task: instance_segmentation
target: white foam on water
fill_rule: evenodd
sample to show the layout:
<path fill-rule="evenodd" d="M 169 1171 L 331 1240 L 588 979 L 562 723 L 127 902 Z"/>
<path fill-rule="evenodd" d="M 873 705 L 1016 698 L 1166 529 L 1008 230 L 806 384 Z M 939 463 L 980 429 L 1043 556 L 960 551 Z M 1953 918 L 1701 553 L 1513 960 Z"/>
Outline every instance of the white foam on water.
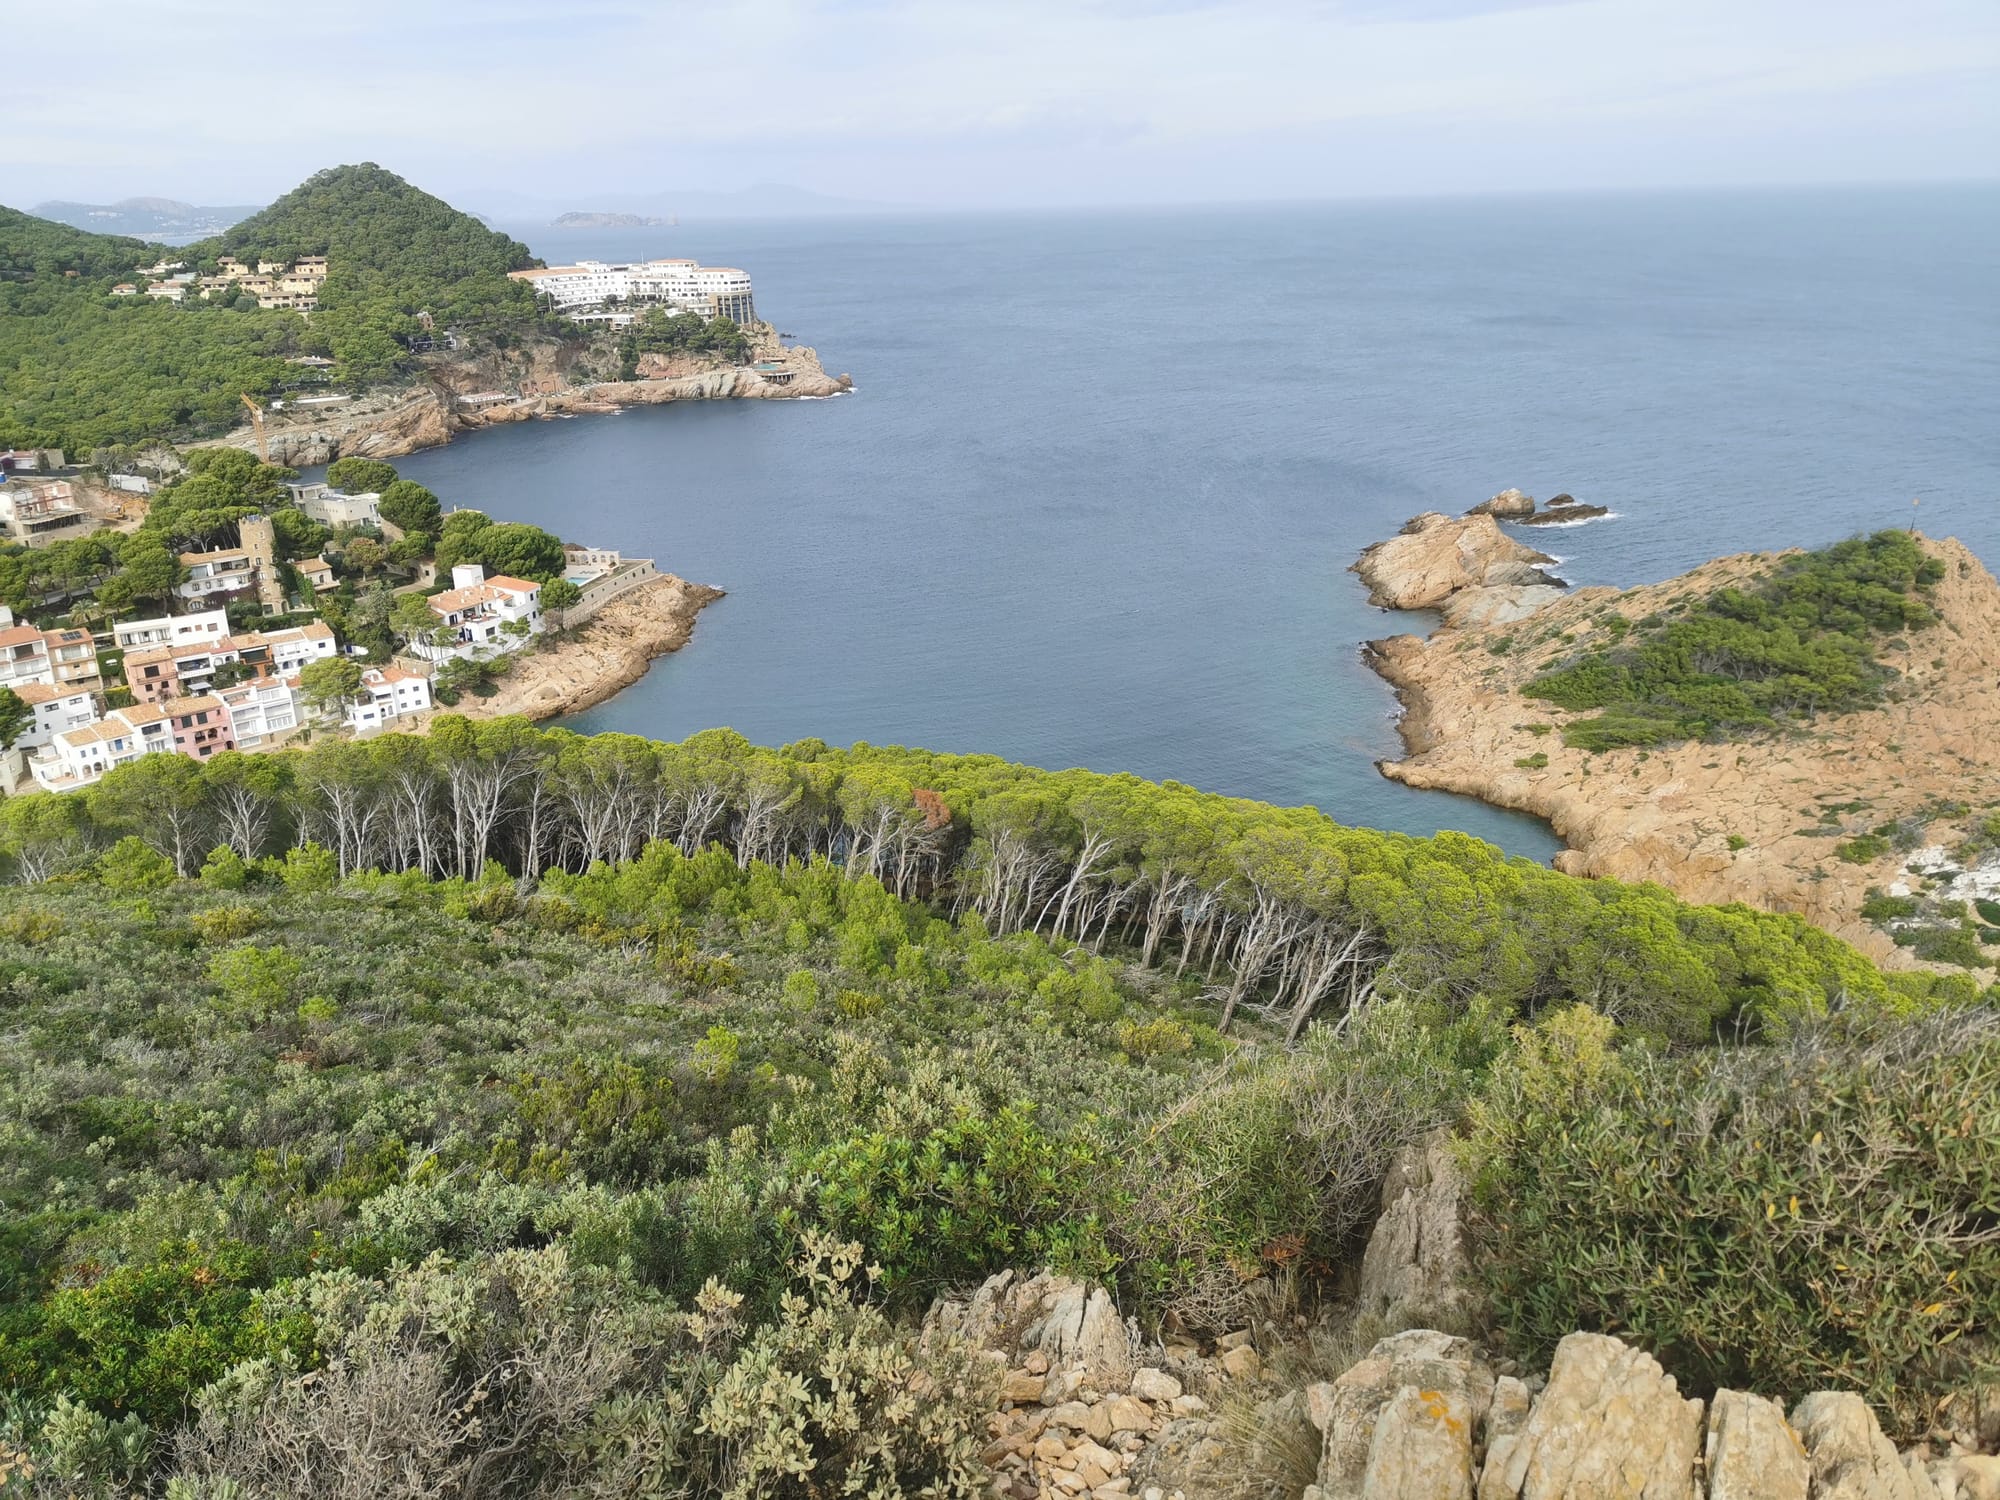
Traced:
<path fill-rule="evenodd" d="M 1620 518 L 1621 514 L 1615 511 L 1607 511 L 1604 515 L 1584 517 L 1574 520 L 1555 521 L 1539 523 L 1532 529 L 1541 530 L 1569 529 L 1589 525 L 1599 521 L 1607 521 Z"/>

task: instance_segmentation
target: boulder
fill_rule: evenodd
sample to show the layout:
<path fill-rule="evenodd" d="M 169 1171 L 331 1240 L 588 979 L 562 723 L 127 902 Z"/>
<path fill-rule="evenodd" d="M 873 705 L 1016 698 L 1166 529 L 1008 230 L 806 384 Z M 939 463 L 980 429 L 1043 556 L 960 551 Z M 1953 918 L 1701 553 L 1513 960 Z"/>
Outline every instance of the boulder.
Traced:
<path fill-rule="evenodd" d="M 1081 1367 L 1086 1383 L 1104 1391 L 1124 1386 L 1135 1370 L 1131 1338 L 1106 1289 L 1066 1280 L 1045 1301 L 1049 1309 L 1044 1319 L 1024 1339 L 1024 1343 L 1046 1354 L 1055 1368 Z"/>
<path fill-rule="evenodd" d="M 1476 1300 L 1469 1290 L 1463 1202 L 1466 1184 L 1452 1151 L 1450 1133 L 1441 1131 L 1397 1151 L 1383 1180 L 1380 1213 L 1364 1253 L 1356 1296 L 1357 1312 L 1411 1322 L 1429 1319 L 1461 1324 Z"/>
<path fill-rule="evenodd" d="M 1803 1445 L 1776 1403 L 1744 1392 L 1723 1389 L 1716 1394 L 1710 1408 L 1706 1446 L 1709 1500 L 1807 1500 L 1811 1472 Z"/>
<path fill-rule="evenodd" d="M 1468 510 L 1466 515 L 1483 515 L 1503 519 L 1518 519 L 1534 514 L 1535 500 L 1517 488 L 1509 488 Z"/>
<path fill-rule="evenodd" d="M 1956 1500 L 2000 1500 L 2000 1456 L 1982 1455 L 1963 1455 L 1947 1462 L 1956 1492 Z M 1929 1499 L 1920 1492 L 1920 1500 Z"/>
<path fill-rule="evenodd" d="M 1170 1403 L 1183 1394 L 1182 1381 L 1155 1368 L 1147 1367 L 1134 1372 L 1130 1385 L 1131 1395 L 1147 1401 Z"/>
<path fill-rule="evenodd" d="M 1469 588 L 1556 584 L 1556 580 L 1536 566 L 1553 560 L 1504 534 L 1489 514 L 1454 519 L 1435 512 L 1414 517 L 1396 536 L 1365 549 L 1353 568 L 1369 588 L 1371 602 L 1389 609 L 1436 608 L 1454 594 Z"/>
<path fill-rule="evenodd" d="M 1694 1470 L 1701 1443 L 1702 1403 L 1680 1397 L 1676 1384 L 1650 1356 L 1608 1336 L 1578 1333 L 1566 1337 L 1558 1347 L 1546 1387 L 1520 1434 L 1491 1444 L 1478 1491 L 1482 1500 L 1688 1500 L 1694 1493 Z"/>
<path fill-rule="evenodd" d="M 1490 1368 L 1470 1341 L 1431 1330 L 1413 1330 L 1379 1341 L 1366 1356 L 1332 1382 L 1314 1386 L 1306 1394 L 1306 1414 L 1324 1436 L 1317 1483 L 1324 1500 L 1358 1500 L 1392 1492 L 1369 1488 L 1370 1466 L 1375 1460 L 1378 1435 L 1383 1439 L 1384 1464 L 1403 1461 L 1390 1458 L 1415 1432 L 1443 1426 L 1447 1417 L 1463 1426 L 1465 1478 L 1464 1494 L 1471 1494 L 1471 1434 L 1486 1415 L 1496 1381 Z M 1442 1404 L 1443 1414 L 1433 1417 L 1413 1404 L 1430 1398 Z M 1397 1412 L 1385 1420 L 1385 1414 L 1393 1405 Z"/>
<path fill-rule="evenodd" d="M 1605 506 L 1583 504 L 1572 501 L 1558 507 L 1552 501 L 1550 507 L 1536 515 L 1522 518 L 1519 524 L 1526 526 L 1555 526 L 1575 523 L 1609 514 L 1609 508 Z"/>
<path fill-rule="evenodd" d="M 1473 1500 L 1472 1413 L 1464 1392 L 1400 1386 L 1378 1414 L 1361 1489 L 1362 1495 L 1389 1500 Z"/>
<path fill-rule="evenodd" d="M 1850 1392 L 1820 1391 L 1805 1396 L 1796 1404 L 1790 1420 L 1803 1442 L 1810 1465 L 1812 1500 L 1929 1500 L 1919 1490 L 1892 1443 L 1883 1434 L 1871 1409 L 1861 1397 Z"/>

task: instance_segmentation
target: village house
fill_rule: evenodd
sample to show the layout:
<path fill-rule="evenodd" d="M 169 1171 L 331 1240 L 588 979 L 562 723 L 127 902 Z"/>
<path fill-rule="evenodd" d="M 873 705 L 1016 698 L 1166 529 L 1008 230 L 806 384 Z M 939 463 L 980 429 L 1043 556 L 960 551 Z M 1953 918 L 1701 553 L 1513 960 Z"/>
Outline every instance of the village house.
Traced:
<path fill-rule="evenodd" d="M 151 703 L 213 691 L 217 670 L 226 664 L 240 662 L 253 676 L 285 676 L 296 672 L 308 662 L 335 656 L 338 647 L 332 629 L 319 620 L 304 626 L 266 633 L 248 632 L 209 642 L 143 648 L 126 653 L 124 672 L 133 694 L 140 702 Z"/>
<path fill-rule="evenodd" d="M 15 739 L 14 747 L 21 750 L 35 749 L 50 744 L 57 734 L 89 726 L 99 721 L 95 694 L 87 689 L 77 689 L 34 682 L 19 684 L 12 690 L 35 711 L 32 725 Z"/>
<path fill-rule="evenodd" d="M 179 561 L 190 575 L 176 590 L 180 597 L 190 600 L 203 600 L 213 596 L 238 594 L 255 587 L 258 577 L 248 549 L 237 547 L 194 553 L 180 553 Z"/>
<path fill-rule="evenodd" d="M 379 494 L 374 492 L 347 493 L 322 483 L 289 484 L 295 505 L 309 517 L 327 526 L 337 528 L 345 526 L 380 528 Z"/>
<path fill-rule="evenodd" d="M 539 584 L 504 575 L 487 578 L 482 564 L 462 564 L 453 568 L 453 588 L 431 597 L 428 602 L 441 627 L 453 636 L 445 643 L 412 642 L 413 653 L 425 660 L 491 656 L 511 650 L 528 636 L 543 630 Z M 519 623 L 526 628 L 510 633 L 506 627 Z"/>
<path fill-rule="evenodd" d="M 180 645 L 218 641 L 230 634 L 227 614 L 222 608 L 205 611 L 116 623 L 112 627 L 116 647 L 125 650 L 163 644 Z"/>
<path fill-rule="evenodd" d="M 315 593 L 328 592 L 338 587 L 338 580 L 330 562 L 323 555 L 302 560 L 294 564 L 301 577 Z"/>
<path fill-rule="evenodd" d="M 71 689 L 101 690 L 102 678 L 95 640 L 89 631 L 75 628 L 62 628 L 44 632 L 54 685 Z"/>
<path fill-rule="evenodd" d="M 28 763 L 35 782 L 46 791 L 69 791 L 95 783 L 115 767 L 132 762 L 147 752 L 129 724 L 120 716 L 122 710 L 98 723 L 55 734 L 50 744 Z"/>
<path fill-rule="evenodd" d="M 280 677 L 259 677 L 219 690 L 214 694 L 225 706 L 237 749 L 244 751 L 270 748 L 300 724 L 298 698 L 291 679 Z"/>
<path fill-rule="evenodd" d="M 0 630 L 0 686 L 17 688 L 26 683 L 54 684 L 55 676 L 49 657 L 49 648 L 45 633 L 33 624 L 19 623 Z"/>
<path fill-rule="evenodd" d="M 397 719 L 429 711 L 432 705 L 430 682 L 426 676 L 393 666 L 365 670 L 362 680 L 363 699 L 348 706 L 344 718 L 345 724 L 358 735 L 374 732 Z"/>

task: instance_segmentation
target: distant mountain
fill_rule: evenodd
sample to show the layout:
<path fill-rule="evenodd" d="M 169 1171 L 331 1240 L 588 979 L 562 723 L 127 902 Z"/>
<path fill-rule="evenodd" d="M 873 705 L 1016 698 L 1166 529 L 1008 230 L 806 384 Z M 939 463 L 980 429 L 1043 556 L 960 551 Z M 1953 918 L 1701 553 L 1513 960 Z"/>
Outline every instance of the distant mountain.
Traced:
<path fill-rule="evenodd" d="M 36 216 L 99 233 L 130 236 L 157 242 L 179 242 L 214 235 L 257 212 L 257 206 L 198 206 L 167 198 L 137 197 L 106 205 L 59 201 L 41 203 L 33 211 Z"/>
<path fill-rule="evenodd" d="M 519 223 L 534 220 L 552 221 L 555 227 L 650 227 L 673 217 L 682 220 L 795 218 L 857 215 L 897 211 L 897 205 L 834 197 L 787 185 L 761 184 L 734 191 L 687 191 L 613 192 L 592 194 L 602 208 L 586 216 L 568 212 L 560 201 L 509 191 L 489 191 L 478 196 L 494 218 Z"/>
<path fill-rule="evenodd" d="M 658 224 L 666 224 L 665 218 L 649 218 L 644 214 L 557 214 L 548 223 L 559 230 L 643 230 Z"/>

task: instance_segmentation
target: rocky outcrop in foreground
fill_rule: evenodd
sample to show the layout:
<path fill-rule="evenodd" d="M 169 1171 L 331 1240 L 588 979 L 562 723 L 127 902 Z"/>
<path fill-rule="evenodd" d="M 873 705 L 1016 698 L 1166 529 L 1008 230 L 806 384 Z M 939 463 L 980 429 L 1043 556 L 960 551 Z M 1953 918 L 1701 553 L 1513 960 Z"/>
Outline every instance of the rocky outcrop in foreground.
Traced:
<path fill-rule="evenodd" d="M 1687 1395 L 1651 1354 L 1608 1335 L 1580 1332 L 1561 1340 L 1546 1374 L 1525 1374 L 1468 1338 L 1420 1326 L 1381 1339 L 1336 1377 L 1287 1391 L 1273 1382 L 1250 1329 L 1201 1345 L 1184 1336 L 1149 1345 L 1103 1289 L 1067 1277 L 1005 1273 L 992 1277 L 967 1300 L 940 1302 L 927 1322 L 927 1335 L 962 1338 L 999 1366 L 1003 1402 L 987 1424 L 993 1500 L 1204 1500 L 1217 1493 L 1264 1493 L 1234 1484 L 1282 1429 L 1317 1439 L 1317 1465 L 1302 1500 L 2000 1500 L 2000 1397 L 1900 1454 L 1859 1395 L 1835 1391 L 1806 1392 L 1788 1409 L 1765 1394 L 1723 1389 L 1706 1402 Z M 1384 1208 L 1367 1248 L 1355 1314 L 1393 1322 L 1426 1306 L 1459 1316 L 1470 1314 L 1461 1208 L 1464 1183 L 1444 1134 L 1402 1151 L 1384 1183 Z"/>

